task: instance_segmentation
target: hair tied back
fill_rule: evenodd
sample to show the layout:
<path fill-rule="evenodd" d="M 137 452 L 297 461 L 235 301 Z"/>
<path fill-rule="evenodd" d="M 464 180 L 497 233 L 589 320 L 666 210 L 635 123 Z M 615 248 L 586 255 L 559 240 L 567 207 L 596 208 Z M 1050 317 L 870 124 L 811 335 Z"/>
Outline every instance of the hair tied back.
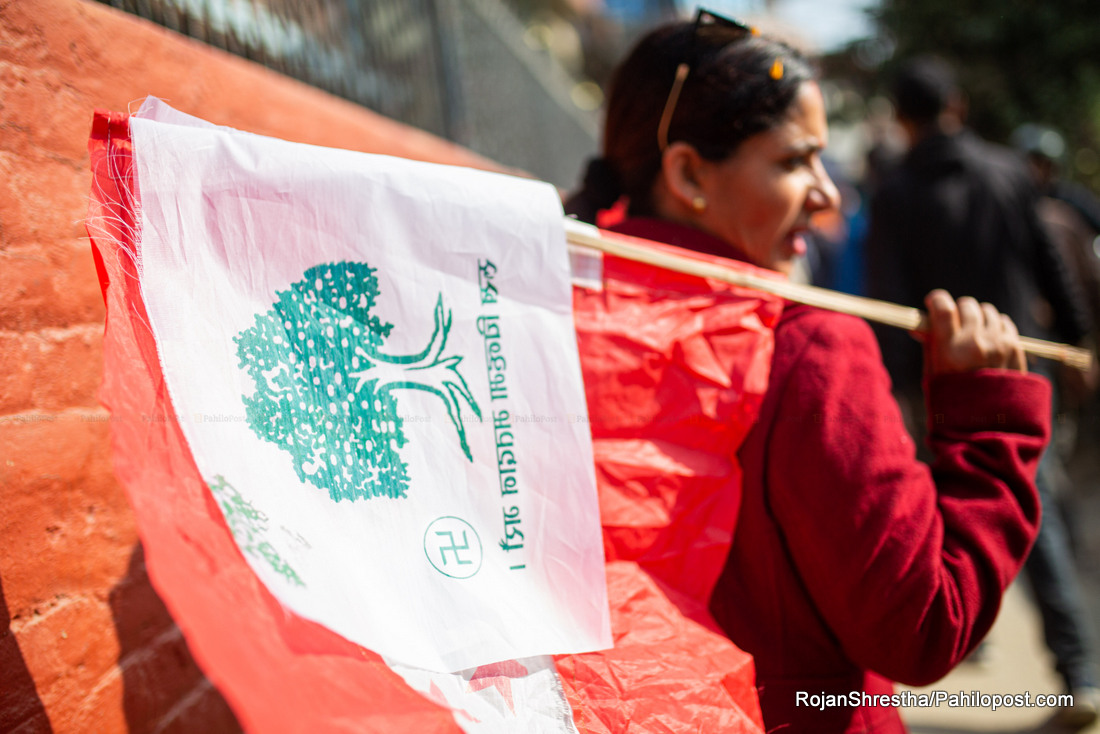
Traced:
<path fill-rule="evenodd" d="M 594 157 L 589 160 L 583 183 L 584 189 L 588 191 L 592 198 L 593 202 L 601 208 L 607 208 L 616 202 L 621 195 L 621 188 L 618 175 L 604 157 Z"/>
<path fill-rule="evenodd" d="M 594 223 L 596 215 L 600 210 L 609 208 L 617 202 L 622 195 L 621 185 L 618 174 L 604 157 L 592 157 L 588 162 L 583 179 L 581 191 L 571 197 L 566 203 L 566 213 L 576 216 L 583 221 Z"/>

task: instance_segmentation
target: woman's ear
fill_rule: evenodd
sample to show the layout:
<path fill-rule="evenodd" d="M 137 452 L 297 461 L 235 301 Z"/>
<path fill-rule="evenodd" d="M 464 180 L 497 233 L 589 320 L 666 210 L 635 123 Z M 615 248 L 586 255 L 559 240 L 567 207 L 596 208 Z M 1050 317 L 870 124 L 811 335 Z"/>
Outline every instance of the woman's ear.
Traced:
<path fill-rule="evenodd" d="M 701 184 L 701 175 L 705 161 L 694 147 L 687 142 L 677 141 L 670 144 L 662 154 L 662 165 L 654 193 L 654 203 L 658 215 L 675 220 L 690 219 L 706 207 Z"/>

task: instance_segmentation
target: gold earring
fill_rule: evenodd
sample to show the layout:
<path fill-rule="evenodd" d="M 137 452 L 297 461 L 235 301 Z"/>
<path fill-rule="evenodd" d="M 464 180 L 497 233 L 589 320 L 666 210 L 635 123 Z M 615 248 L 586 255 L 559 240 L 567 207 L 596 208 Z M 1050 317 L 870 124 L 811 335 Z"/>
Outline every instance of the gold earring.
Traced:
<path fill-rule="evenodd" d="M 695 211 L 701 213 L 706 209 L 707 204 L 706 199 L 702 196 L 695 196 L 692 201 L 692 206 Z"/>

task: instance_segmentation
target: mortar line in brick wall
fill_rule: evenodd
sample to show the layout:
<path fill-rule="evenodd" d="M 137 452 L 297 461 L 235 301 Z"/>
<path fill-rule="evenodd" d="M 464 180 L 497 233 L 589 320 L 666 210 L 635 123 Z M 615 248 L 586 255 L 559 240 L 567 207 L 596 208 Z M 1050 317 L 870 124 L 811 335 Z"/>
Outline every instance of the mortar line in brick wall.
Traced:
<path fill-rule="evenodd" d="M 41 245 L 37 244 L 26 245 L 9 243 L 5 249 L 0 249 L 0 258 L 15 260 L 25 260 L 38 263 L 45 265 L 50 265 L 49 257 L 39 254 L 42 250 Z M 20 251 L 13 251 L 18 247 Z M 32 253 L 25 252 L 29 250 Z"/>
<path fill-rule="evenodd" d="M 182 696 L 164 715 L 151 734 L 159 734 L 170 729 L 178 720 L 182 721 L 185 714 L 192 708 L 200 703 L 205 696 L 212 692 L 220 693 L 205 675 L 192 689 Z"/>
<path fill-rule="evenodd" d="M 167 645 L 183 639 L 182 633 L 177 625 L 173 625 L 141 647 L 134 650 L 119 659 L 117 664 L 108 669 L 90 689 L 82 699 L 82 703 L 95 700 L 101 691 L 112 684 L 118 678 L 124 678 L 126 670 L 136 665 L 155 659 L 160 655 L 160 651 Z"/>
<path fill-rule="evenodd" d="M 186 642 L 179 627 L 173 621 L 171 625 L 147 643 L 127 653 L 118 661 L 117 668 L 122 671 L 158 656 L 155 651 L 167 645 L 182 641 Z"/>
<path fill-rule="evenodd" d="M 79 709 L 84 710 L 88 709 L 88 703 L 94 701 L 101 691 L 107 688 L 117 680 L 122 680 L 123 686 L 125 685 L 122 669 L 117 665 L 113 665 L 107 669 L 104 673 L 88 691 L 87 695 L 82 698 L 80 702 Z"/>
<path fill-rule="evenodd" d="M 11 617 L 9 628 L 17 638 L 25 632 L 48 620 L 58 612 L 90 597 L 74 597 L 64 594 L 59 594 L 50 599 L 37 604 L 30 604 L 26 605 L 30 610 L 29 616 L 24 618 L 22 614 L 17 614 Z M 37 611 L 42 607 L 48 607 L 43 611 Z"/>
<path fill-rule="evenodd" d="M 23 331 L 9 330 L 0 330 L 0 338 L 11 337 L 23 337 L 38 336 L 55 341 L 60 341 L 71 336 L 92 336 L 98 339 L 102 338 L 103 326 L 103 321 L 95 321 L 83 322 L 62 327 L 45 327 Z"/>

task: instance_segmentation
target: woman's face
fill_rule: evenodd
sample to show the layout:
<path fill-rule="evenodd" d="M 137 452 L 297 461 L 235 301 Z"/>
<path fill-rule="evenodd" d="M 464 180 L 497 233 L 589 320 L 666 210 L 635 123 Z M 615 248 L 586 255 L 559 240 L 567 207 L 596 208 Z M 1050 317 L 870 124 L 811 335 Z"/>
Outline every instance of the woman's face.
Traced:
<path fill-rule="evenodd" d="M 802 84 L 784 120 L 777 126 L 746 139 L 731 156 L 721 161 L 704 162 L 697 181 L 707 206 L 698 216 L 696 225 L 734 245 L 755 265 L 790 274 L 795 259 L 806 252 L 805 234 L 815 213 L 835 208 L 840 204 L 838 191 L 825 170 L 820 155 L 827 142 L 827 125 L 822 95 L 816 83 L 808 82 Z"/>

